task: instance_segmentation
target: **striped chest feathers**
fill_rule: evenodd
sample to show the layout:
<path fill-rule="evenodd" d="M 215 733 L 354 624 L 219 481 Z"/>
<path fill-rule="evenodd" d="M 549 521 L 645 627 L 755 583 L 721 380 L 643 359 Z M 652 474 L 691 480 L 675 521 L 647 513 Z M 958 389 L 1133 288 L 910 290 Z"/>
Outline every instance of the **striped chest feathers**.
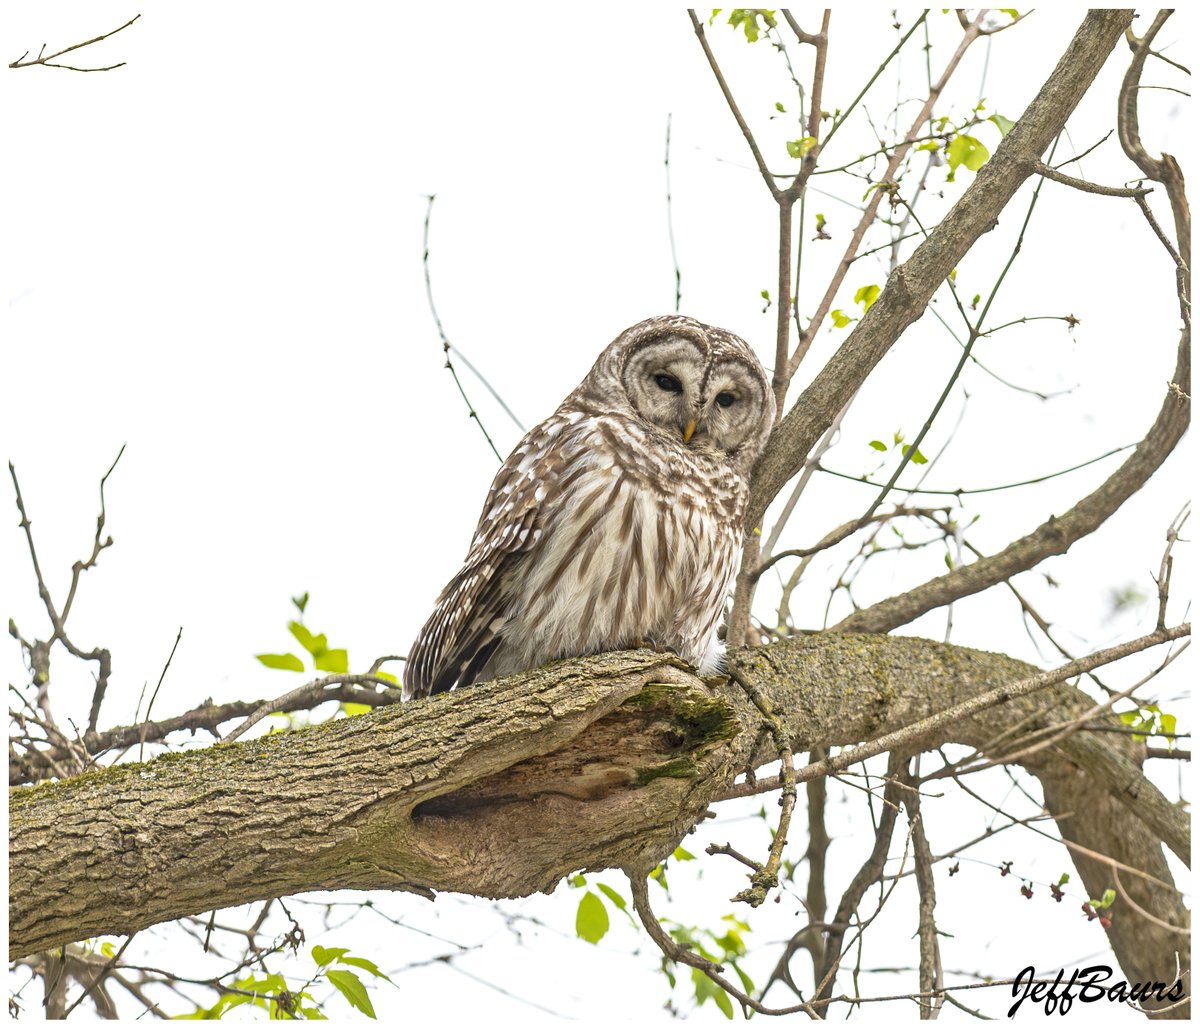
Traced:
<path fill-rule="evenodd" d="M 608 448 L 584 451 L 559 491 L 547 499 L 536 559 L 528 561 L 511 586 L 509 619 L 519 624 L 524 658 L 533 659 L 649 641 L 679 649 L 681 625 L 713 622 L 718 617 L 740 548 L 739 531 L 746 495 L 744 482 L 730 474 L 717 492 L 704 495 L 690 485 L 694 476 L 615 459 Z"/>

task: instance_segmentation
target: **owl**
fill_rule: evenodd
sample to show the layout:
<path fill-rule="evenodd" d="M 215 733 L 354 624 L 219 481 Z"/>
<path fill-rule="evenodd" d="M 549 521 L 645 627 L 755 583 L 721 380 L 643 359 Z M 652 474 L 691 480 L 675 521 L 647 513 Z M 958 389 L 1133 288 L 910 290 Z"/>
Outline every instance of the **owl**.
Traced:
<path fill-rule="evenodd" d="M 657 316 L 625 330 L 601 354 L 588 374 L 552 415 L 524 436 L 494 479 L 463 566 L 446 586 L 409 653 L 403 681 L 406 700 L 537 667 L 553 659 L 644 646 L 673 650 L 704 675 L 719 669 L 724 654 L 717 633 L 740 554 L 751 471 L 773 425 L 776 405 L 767 374 L 748 344 L 732 333 L 683 316 Z"/>

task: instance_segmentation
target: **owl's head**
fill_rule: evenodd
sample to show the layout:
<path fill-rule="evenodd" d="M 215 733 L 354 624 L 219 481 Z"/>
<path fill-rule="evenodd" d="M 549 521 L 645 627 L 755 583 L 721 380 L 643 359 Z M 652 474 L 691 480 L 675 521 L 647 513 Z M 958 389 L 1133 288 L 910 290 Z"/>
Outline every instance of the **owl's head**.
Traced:
<path fill-rule="evenodd" d="M 614 401 L 668 437 L 663 443 L 713 455 L 748 475 L 774 424 L 776 404 L 766 371 L 748 344 L 734 334 L 683 316 L 673 315 L 650 318 L 627 329 L 601 355 L 582 387 L 594 402 L 605 396 L 610 410 Z"/>

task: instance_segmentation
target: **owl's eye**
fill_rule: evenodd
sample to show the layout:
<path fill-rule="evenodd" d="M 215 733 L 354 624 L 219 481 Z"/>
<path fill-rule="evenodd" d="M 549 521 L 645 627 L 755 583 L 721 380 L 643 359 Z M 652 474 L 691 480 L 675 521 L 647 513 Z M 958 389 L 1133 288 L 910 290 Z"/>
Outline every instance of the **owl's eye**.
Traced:
<path fill-rule="evenodd" d="M 735 403 L 736 398 L 732 393 L 726 392 L 721 392 L 715 398 L 718 405 L 723 408 L 727 408 L 731 406 Z"/>
<path fill-rule="evenodd" d="M 668 374 L 662 373 L 655 376 L 655 383 L 663 390 L 672 393 L 682 393 L 682 385 L 678 379 Z"/>

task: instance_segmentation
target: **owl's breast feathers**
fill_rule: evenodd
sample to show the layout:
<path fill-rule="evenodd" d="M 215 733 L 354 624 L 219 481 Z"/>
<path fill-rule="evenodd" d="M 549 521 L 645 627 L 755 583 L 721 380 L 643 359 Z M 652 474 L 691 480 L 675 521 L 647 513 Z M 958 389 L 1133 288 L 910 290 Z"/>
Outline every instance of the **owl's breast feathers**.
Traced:
<path fill-rule="evenodd" d="M 446 587 L 410 653 L 405 676 L 406 695 L 417 696 L 535 667 L 549 660 L 651 643 L 671 648 L 707 673 L 720 664 L 716 630 L 737 564 L 748 485 L 739 474 L 623 416 L 559 412 L 532 430 L 504 463 L 492 485 L 463 568 Z M 705 493 L 694 487 L 697 480 L 708 483 Z"/>

